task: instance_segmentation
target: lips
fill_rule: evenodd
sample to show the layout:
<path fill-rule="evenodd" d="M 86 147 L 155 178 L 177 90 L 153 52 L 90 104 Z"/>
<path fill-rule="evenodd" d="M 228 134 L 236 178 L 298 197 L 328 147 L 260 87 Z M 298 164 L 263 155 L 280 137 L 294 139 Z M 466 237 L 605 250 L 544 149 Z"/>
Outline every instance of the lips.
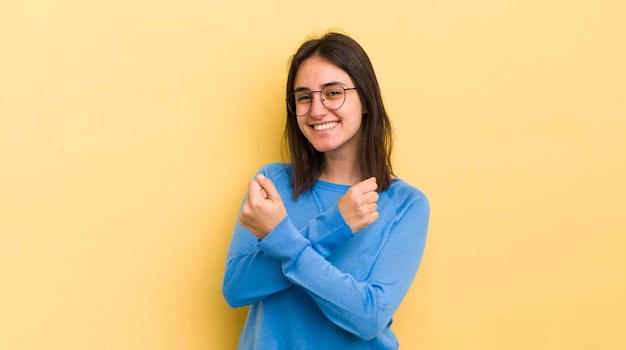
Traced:
<path fill-rule="evenodd" d="M 334 121 L 332 122 L 328 122 L 326 123 L 313 125 L 313 128 L 317 131 L 321 131 L 330 129 L 334 127 L 339 124 L 338 122 Z"/>

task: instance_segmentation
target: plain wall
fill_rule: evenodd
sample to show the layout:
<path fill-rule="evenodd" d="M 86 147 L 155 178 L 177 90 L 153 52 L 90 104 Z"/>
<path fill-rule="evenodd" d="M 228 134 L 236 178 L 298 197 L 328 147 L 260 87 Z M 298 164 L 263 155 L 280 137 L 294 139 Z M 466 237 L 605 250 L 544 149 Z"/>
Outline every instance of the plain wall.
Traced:
<path fill-rule="evenodd" d="M 395 168 L 397 175 L 423 190 L 431 201 L 432 216 L 426 252 L 418 275 L 393 324 L 403 349 L 626 349 L 626 204 L 626 2 L 620 0 L 554 1 L 368 1 L 305 2 L 283 1 L 151 1 L 3 0 L 0 11 L 0 350 L 83 349 L 97 350 L 234 349 L 246 309 L 230 309 L 223 300 L 220 289 L 226 250 L 248 179 L 265 163 L 281 160 L 281 137 L 285 119 L 284 92 L 288 58 L 306 37 L 337 27 L 363 44 L 373 62 L 395 130 Z"/>

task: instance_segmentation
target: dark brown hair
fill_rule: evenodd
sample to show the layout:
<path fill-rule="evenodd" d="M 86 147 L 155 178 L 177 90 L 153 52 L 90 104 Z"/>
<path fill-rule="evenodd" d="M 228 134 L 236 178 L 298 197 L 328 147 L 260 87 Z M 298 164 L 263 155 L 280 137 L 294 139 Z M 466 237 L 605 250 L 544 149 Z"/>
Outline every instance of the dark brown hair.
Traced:
<path fill-rule="evenodd" d="M 383 191 L 391 184 L 393 173 L 391 163 L 392 139 L 392 128 L 383 104 L 379 86 L 370 60 L 363 48 L 353 39 L 343 34 L 331 32 L 320 38 L 305 41 L 291 58 L 286 88 L 286 97 L 294 90 L 294 80 L 299 69 L 305 60 L 314 56 L 322 58 L 342 69 L 349 75 L 356 87 L 365 111 L 361 125 L 362 131 L 359 159 L 363 179 L 375 176 L 378 184 L 378 191 Z M 293 190 L 293 198 L 297 199 L 302 192 L 310 190 L 321 174 L 324 166 L 324 154 L 316 150 L 309 142 L 300 130 L 296 118 L 287 107 L 287 118 L 284 137 L 287 142 L 293 170 L 292 186 Z M 286 101 L 291 104 L 295 101 Z"/>

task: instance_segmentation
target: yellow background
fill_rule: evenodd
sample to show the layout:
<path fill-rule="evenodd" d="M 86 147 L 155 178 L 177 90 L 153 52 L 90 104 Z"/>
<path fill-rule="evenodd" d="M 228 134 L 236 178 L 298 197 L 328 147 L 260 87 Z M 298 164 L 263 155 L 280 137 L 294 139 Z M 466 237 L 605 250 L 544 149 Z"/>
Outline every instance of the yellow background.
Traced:
<path fill-rule="evenodd" d="M 0 350 L 47 349 L 157 350 L 162 349 L 233 349 L 246 311 L 228 308 L 220 292 L 225 253 L 248 178 L 264 163 L 281 160 L 280 141 L 284 123 L 284 87 L 288 58 L 308 35 L 339 27 L 362 44 L 373 61 L 396 132 L 395 167 L 398 175 L 423 190 L 431 200 L 432 212 L 428 243 L 421 270 L 393 325 L 404 349 L 626 349 L 626 151 L 626 2 L 619 0 L 553 0 L 333 1 L 154 1 L 2 0 L 0 12 Z"/>

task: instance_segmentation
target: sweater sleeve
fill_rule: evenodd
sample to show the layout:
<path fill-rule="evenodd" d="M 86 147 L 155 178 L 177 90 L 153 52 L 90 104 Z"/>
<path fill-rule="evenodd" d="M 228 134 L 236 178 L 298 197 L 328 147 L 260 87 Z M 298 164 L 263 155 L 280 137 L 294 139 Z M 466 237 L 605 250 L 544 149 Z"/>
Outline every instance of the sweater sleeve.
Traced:
<path fill-rule="evenodd" d="M 293 285 L 282 273 L 279 261 L 260 250 L 256 246 L 258 239 L 237 222 L 227 254 L 222 289 L 223 296 L 228 304 L 233 307 L 238 307 L 253 304 L 273 294 Z"/>
<path fill-rule="evenodd" d="M 355 236 L 350 227 L 345 221 L 337 205 L 336 204 L 328 210 L 311 221 L 299 231 L 310 241 L 313 249 L 326 258 L 338 247 L 345 242 Z"/>
<path fill-rule="evenodd" d="M 365 280 L 359 280 L 335 267 L 311 246 L 310 242 L 286 219 L 262 241 L 256 244 L 270 256 L 281 262 L 282 271 L 286 279 L 303 288 L 310 294 L 322 311 L 333 323 L 364 340 L 373 339 L 386 327 L 406 294 L 417 272 L 424 249 L 430 209 L 426 197 L 421 196 L 395 217 L 387 239 Z M 358 234 L 379 234 L 370 231 Z"/>
<path fill-rule="evenodd" d="M 229 305 L 236 307 L 253 304 L 292 285 L 290 281 L 283 274 L 281 261 L 268 254 L 257 246 L 258 240 L 247 230 L 237 222 L 227 255 L 226 266 L 222 288 L 223 295 Z M 330 253 L 344 242 L 354 236 L 345 221 L 336 205 L 324 213 L 309 221 L 307 225 L 299 230 L 294 230 L 301 240 L 313 249 L 322 257 L 327 257 Z M 283 220 L 273 231 L 283 232 L 289 220 Z"/>

